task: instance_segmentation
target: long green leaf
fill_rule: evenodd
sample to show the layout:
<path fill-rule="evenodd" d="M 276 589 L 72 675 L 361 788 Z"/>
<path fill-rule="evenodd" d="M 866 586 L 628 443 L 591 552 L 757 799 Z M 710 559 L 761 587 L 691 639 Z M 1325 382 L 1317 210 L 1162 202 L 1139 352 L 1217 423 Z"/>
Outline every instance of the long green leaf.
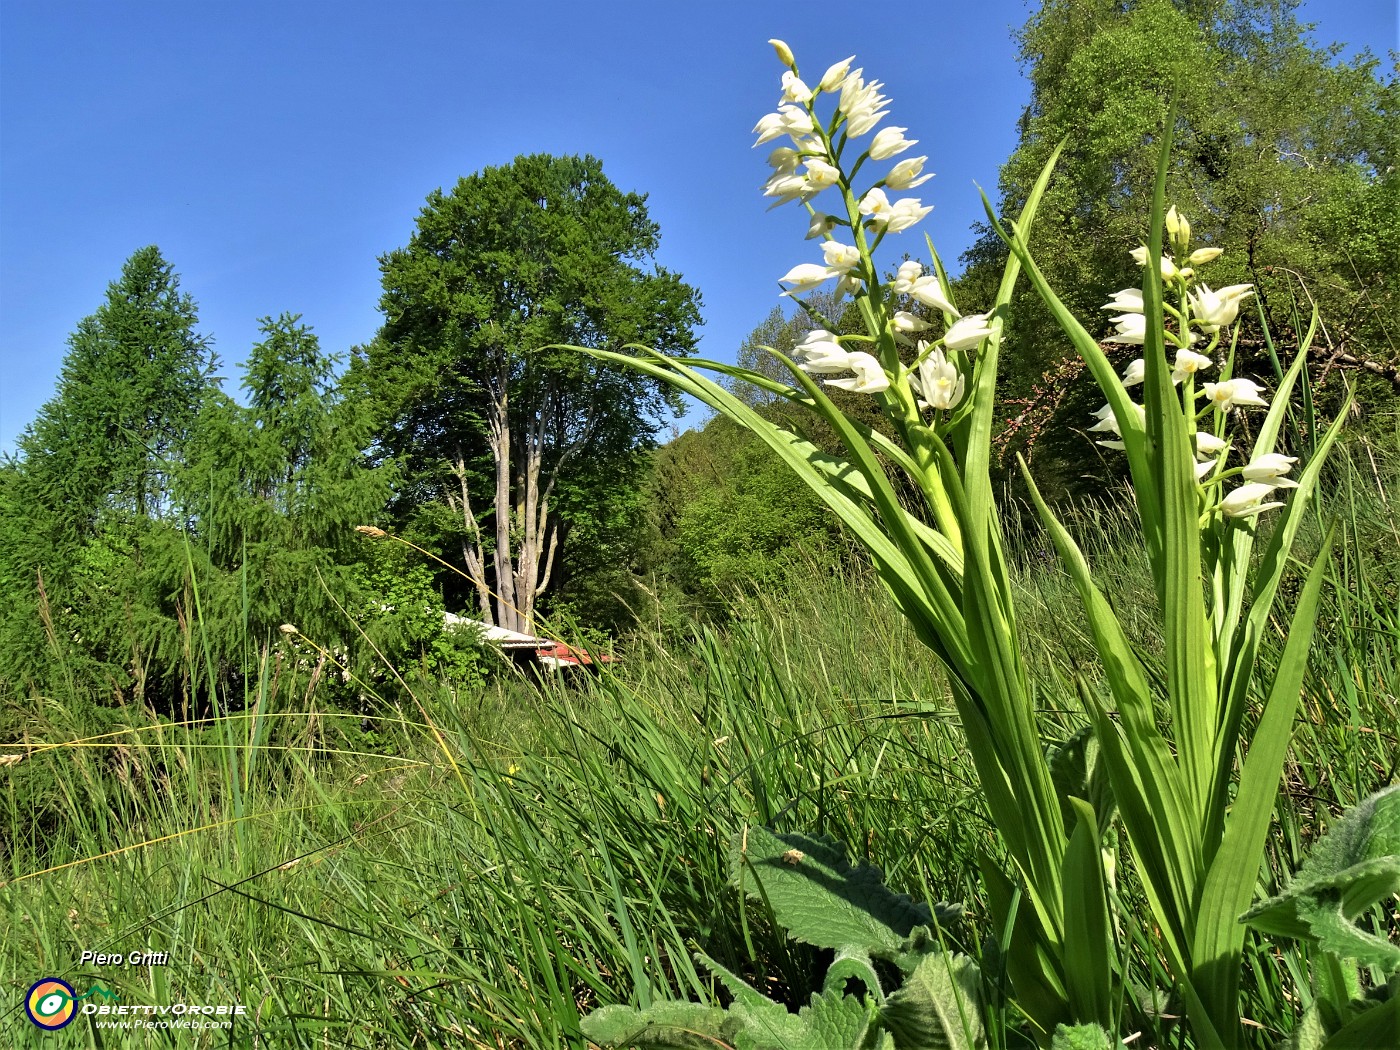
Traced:
<path fill-rule="evenodd" d="M 1334 533 L 1329 531 L 1299 598 L 1270 692 L 1244 760 L 1239 788 L 1227 822 L 1221 847 L 1212 861 L 1203 886 L 1193 947 L 1194 974 L 1192 979 L 1213 1018 L 1224 1018 L 1237 1009 L 1244 927 L 1236 920 L 1249 904 L 1264 855 L 1264 847 L 1307 664 L 1322 585 L 1326 575 Z"/>
<path fill-rule="evenodd" d="M 1339 437 L 1351 405 L 1350 394 L 1318 445 L 1314 455 L 1298 478 L 1256 570 L 1254 590 L 1248 615 L 1230 640 L 1222 676 L 1223 718 L 1210 811 L 1213 823 L 1210 841 L 1220 841 L 1234 760 L 1234 748 L 1249 700 L 1259 646 L 1268 628 L 1275 598 L 1287 567 L 1292 549 L 1328 455 Z M 1236 568 L 1243 574 L 1243 564 Z"/>
<path fill-rule="evenodd" d="M 1085 801 L 1071 796 L 1069 802 L 1078 817 L 1066 853 L 1063 879 L 1065 928 L 1064 952 L 1066 985 L 1076 1022 L 1093 1021 L 1110 1028 L 1114 1019 L 1113 983 L 1114 961 L 1105 874 L 1098 832 L 1098 820 L 1093 808 Z"/>
<path fill-rule="evenodd" d="M 1076 543 L 1045 502 L 1022 460 L 1020 466 L 1034 503 L 1078 591 L 1099 657 L 1122 720 L 1119 727 L 1088 687 L 1081 689 L 1094 722 L 1111 782 L 1144 877 L 1144 886 L 1156 917 L 1178 961 L 1184 966 L 1189 943 L 1183 921 L 1191 902 L 1192 873 L 1200 864 L 1180 773 L 1168 745 L 1158 731 L 1146 674 L 1111 607 L 1093 582 L 1089 567 Z"/>

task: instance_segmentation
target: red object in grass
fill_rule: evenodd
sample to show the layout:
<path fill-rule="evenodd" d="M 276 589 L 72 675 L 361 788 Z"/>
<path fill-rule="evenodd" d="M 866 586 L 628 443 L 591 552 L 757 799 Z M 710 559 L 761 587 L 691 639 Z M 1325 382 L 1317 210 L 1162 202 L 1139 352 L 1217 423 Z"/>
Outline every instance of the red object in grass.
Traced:
<path fill-rule="evenodd" d="M 561 642 L 536 649 L 536 656 L 540 663 L 546 666 L 588 666 L 597 663 L 614 663 L 614 657 L 604 653 L 591 654 Z"/>

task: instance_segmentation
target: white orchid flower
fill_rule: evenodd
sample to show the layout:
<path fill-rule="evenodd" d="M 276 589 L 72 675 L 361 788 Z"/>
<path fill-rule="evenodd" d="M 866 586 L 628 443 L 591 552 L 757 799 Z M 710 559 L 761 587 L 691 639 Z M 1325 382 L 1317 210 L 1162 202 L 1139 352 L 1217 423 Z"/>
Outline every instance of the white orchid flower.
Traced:
<path fill-rule="evenodd" d="M 837 225 L 837 220 L 832 216 L 816 211 L 812 216 L 805 239 L 809 240 L 824 237 Z"/>
<path fill-rule="evenodd" d="M 1213 367 L 1213 361 L 1206 356 L 1187 349 L 1179 349 L 1176 355 L 1172 377 L 1172 383 L 1177 384 L 1182 382 L 1189 376 L 1194 376 L 1197 372 Z"/>
<path fill-rule="evenodd" d="M 774 49 L 780 62 L 787 66 L 791 66 L 795 64 L 795 58 L 789 46 L 783 40 L 774 38 L 767 41 Z"/>
<path fill-rule="evenodd" d="M 813 133 L 814 127 L 811 116 L 803 107 L 790 104 L 780 105 L 777 112 L 765 115 L 754 127 L 753 132 L 760 135 L 754 146 L 758 146 L 787 134 L 795 140 L 799 140 Z"/>
<path fill-rule="evenodd" d="M 1197 455 L 1214 457 L 1227 448 L 1229 443 L 1210 432 L 1202 431 L 1195 434 L 1195 448 Z"/>
<path fill-rule="evenodd" d="M 895 294 L 902 295 L 911 294 L 915 283 L 921 278 L 923 271 L 922 264 L 915 260 L 907 260 L 900 265 L 891 286 Z"/>
<path fill-rule="evenodd" d="M 1267 401 L 1260 397 L 1260 386 L 1249 379 L 1233 379 L 1219 383 L 1206 383 L 1202 385 L 1206 397 L 1220 412 L 1232 407 L 1249 406 L 1267 406 Z"/>
<path fill-rule="evenodd" d="M 1125 288 L 1114 293 L 1112 299 L 1101 307 L 1101 309 L 1124 313 L 1143 313 L 1143 294 L 1140 288 Z"/>
<path fill-rule="evenodd" d="M 850 64 L 854 59 L 854 55 L 842 61 L 832 64 L 828 68 L 819 82 L 817 90 L 821 92 L 832 92 L 840 89 L 849 72 Z"/>
<path fill-rule="evenodd" d="M 763 186 L 763 196 L 776 198 L 772 208 L 793 200 L 802 199 L 813 194 L 808 180 L 805 176 L 792 173 L 787 173 L 779 171 L 769 178 Z"/>
<path fill-rule="evenodd" d="M 805 163 L 808 183 L 814 191 L 819 191 L 835 184 L 839 181 L 840 171 L 836 166 L 818 158 L 808 158 Z"/>
<path fill-rule="evenodd" d="M 876 187 L 869 190 L 861 199 L 858 206 L 860 214 L 866 216 L 874 222 L 881 223 L 888 221 L 892 205 L 883 189 Z"/>
<path fill-rule="evenodd" d="M 1158 263 L 1163 281 L 1169 281 L 1180 275 L 1190 275 L 1190 271 L 1179 271 L 1171 257 L 1163 256 Z M 1140 267 L 1145 267 L 1147 262 L 1147 249 L 1144 245 L 1134 249 L 1129 253 Z"/>
<path fill-rule="evenodd" d="M 1130 362 L 1123 374 L 1123 383 L 1126 388 L 1142 384 L 1145 380 L 1145 359 L 1137 358 Z"/>
<path fill-rule="evenodd" d="M 856 352 L 849 355 L 848 362 L 849 370 L 855 373 L 854 377 L 825 381 L 829 386 L 857 393 L 874 393 L 889 389 L 890 380 L 877 359 L 868 353 Z"/>
<path fill-rule="evenodd" d="M 1177 211 L 1174 204 L 1168 211 L 1165 217 L 1165 227 L 1169 240 L 1174 248 L 1179 252 L 1185 252 L 1190 240 L 1191 228 L 1189 221 Z"/>
<path fill-rule="evenodd" d="M 987 315 L 982 313 L 968 315 L 957 320 L 946 332 L 943 341 L 946 348 L 956 351 L 963 351 L 975 348 L 986 338 L 992 334 L 992 328 L 986 324 Z"/>
<path fill-rule="evenodd" d="M 1121 436 L 1120 425 L 1110 405 L 1106 404 L 1091 414 L 1099 421 L 1094 425 L 1088 428 L 1090 432 L 1112 432 Z M 1140 428 L 1145 425 L 1145 407 L 1140 404 L 1130 402 L 1137 418 L 1137 422 Z"/>
<path fill-rule="evenodd" d="M 958 319 L 961 315 L 944 293 L 940 281 L 936 275 L 931 274 L 915 280 L 908 291 L 911 296 L 924 305 L 934 308 L 951 315 Z"/>
<path fill-rule="evenodd" d="M 800 368 L 810 373 L 820 374 L 845 372 L 850 370 L 849 363 L 850 353 L 842 348 L 835 334 L 818 328 L 807 334 L 794 350 L 794 356 Z"/>
<path fill-rule="evenodd" d="M 787 146 L 779 146 L 770 152 L 767 162 L 776 172 L 785 173 L 793 173 L 800 162 L 800 154 L 798 150 Z"/>
<path fill-rule="evenodd" d="M 923 167 L 928 159 L 927 155 L 913 158 L 908 158 L 897 163 L 890 171 L 886 177 L 885 182 L 887 186 L 893 189 L 903 190 L 914 188 L 930 180 L 934 174 L 921 175 Z"/>
<path fill-rule="evenodd" d="M 832 240 L 828 240 L 822 243 L 822 249 L 827 266 L 831 271 L 843 275 L 847 274 L 861 262 L 861 256 L 859 250 L 855 247 Z"/>
<path fill-rule="evenodd" d="M 890 233 L 897 233 L 914 225 L 920 221 L 932 211 L 932 206 L 923 207 L 918 198 L 903 198 L 896 201 L 890 206 L 888 218 L 883 221 L 883 228 Z"/>
<path fill-rule="evenodd" d="M 908 128 L 891 126 L 881 130 L 874 137 L 869 148 L 869 155 L 872 160 L 881 161 L 895 156 L 916 144 L 918 140 L 911 140 L 903 137 Z"/>
<path fill-rule="evenodd" d="M 763 115 L 753 129 L 753 133 L 759 136 L 755 143 L 755 147 L 778 138 L 786 133 L 782 115 L 777 112 Z"/>
<path fill-rule="evenodd" d="M 1146 328 L 1146 320 L 1144 315 L 1135 313 L 1126 313 L 1112 319 L 1117 329 L 1115 334 L 1106 338 L 1105 342 L 1141 345 L 1145 342 Z"/>
<path fill-rule="evenodd" d="M 838 274 L 829 267 L 813 263 L 803 263 L 794 267 L 778 280 L 782 283 L 791 284 L 791 288 L 786 289 L 782 295 L 791 295 L 803 293 L 811 290 Z"/>
<path fill-rule="evenodd" d="M 1276 488 L 1297 488 L 1297 482 L 1282 476 L 1290 471 L 1299 458 L 1285 456 L 1278 453 L 1267 453 L 1255 457 L 1242 469 L 1242 476 L 1249 482 L 1271 485 Z"/>
<path fill-rule="evenodd" d="M 1112 407 L 1106 404 L 1092 414 L 1098 421 L 1087 429 L 1091 432 L 1112 432 L 1116 434 L 1121 433 Z"/>
<path fill-rule="evenodd" d="M 1192 316 L 1204 330 L 1213 332 L 1222 326 L 1234 323 L 1243 300 L 1254 293 L 1251 284 L 1229 286 L 1217 292 L 1204 285 L 1188 295 Z"/>
<path fill-rule="evenodd" d="M 855 137 L 868 133 L 888 112 L 881 108 L 890 100 L 878 92 L 884 86 L 882 82 L 873 81 L 868 84 L 862 79 L 861 70 L 856 70 L 847 76 L 843 82 L 838 109 L 845 115 L 847 135 Z"/>
<path fill-rule="evenodd" d="M 811 100 L 814 93 L 795 73 L 790 70 L 783 73 L 782 78 L 782 95 L 783 101 L 791 103 L 804 104 Z"/>
<path fill-rule="evenodd" d="M 1274 490 L 1274 486 L 1260 483 L 1250 483 L 1238 487 L 1223 498 L 1221 508 L 1226 515 L 1233 518 L 1243 518 L 1255 516 L 1265 511 L 1283 506 L 1282 502 L 1261 502 Z"/>
<path fill-rule="evenodd" d="M 893 316 L 893 324 L 897 333 L 908 334 L 927 330 L 930 326 L 927 322 L 911 312 L 905 311 L 897 311 Z"/>
<path fill-rule="evenodd" d="M 911 377 L 921 397 L 920 406 L 940 410 L 948 410 L 957 406 L 963 398 L 965 391 L 965 378 L 946 357 L 942 349 L 934 348 L 920 363 L 917 377 Z"/>

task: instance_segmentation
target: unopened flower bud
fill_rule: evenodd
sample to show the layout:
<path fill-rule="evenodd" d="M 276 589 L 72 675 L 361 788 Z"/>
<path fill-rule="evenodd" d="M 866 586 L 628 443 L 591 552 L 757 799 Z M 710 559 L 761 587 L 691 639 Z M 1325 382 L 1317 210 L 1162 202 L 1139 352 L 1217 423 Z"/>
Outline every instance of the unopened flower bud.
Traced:
<path fill-rule="evenodd" d="M 1192 252 L 1188 258 L 1188 263 L 1193 266 L 1203 265 L 1213 261 L 1223 253 L 1223 249 L 1216 247 L 1199 248 Z"/>
<path fill-rule="evenodd" d="M 1167 234 L 1172 247 L 1177 254 L 1186 254 L 1189 247 L 1191 229 L 1189 221 L 1178 213 L 1176 207 L 1172 205 L 1165 218 L 1165 225 Z"/>
<path fill-rule="evenodd" d="M 788 45 L 780 39 L 773 38 L 767 41 L 774 49 L 780 62 L 790 67 L 795 65 L 795 59 L 793 54 Z"/>

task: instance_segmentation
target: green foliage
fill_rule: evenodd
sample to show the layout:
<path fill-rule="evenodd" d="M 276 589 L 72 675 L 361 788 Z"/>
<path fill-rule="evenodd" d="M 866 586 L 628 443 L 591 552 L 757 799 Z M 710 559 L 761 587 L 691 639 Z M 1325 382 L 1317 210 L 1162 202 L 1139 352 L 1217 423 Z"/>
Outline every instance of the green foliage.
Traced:
<path fill-rule="evenodd" d="M 820 992 L 794 1014 L 704 955 L 696 959 L 719 978 L 732 999 L 727 1009 L 664 1000 L 639 1009 L 618 1005 L 603 1007 L 580 1022 L 585 1035 L 600 1045 L 622 1047 L 709 1047 L 717 1041 L 747 1050 L 872 1050 L 981 1050 L 985 1045 L 980 1009 L 980 974 L 972 959 L 944 951 L 935 935 L 941 924 L 961 917 L 961 906 L 939 904 L 932 910 L 886 888 L 879 870 L 869 865 L 850 866 L 839 842 L 750 826 L 730 838 L 730 871 L 741 890 L 762 904 L 794 940 L 837 950 Z M 871 957 L 894 961 L 905 978 L 886 996 Z"/>
<path fill-rule="evenodd" d="M 1087 1024 L 1071 1026 L 1061 1025 L 1056 1027 L 1050 1046 L 1050 1050 L 1117 1050 L 1125 1045 L 1114 1040 L 1112 1036 L 1100 1026 Z"/>
<path fill-rule="evenodd" d="M 355 601 L 350 567 L 360 555 L 352 527 L 375 516 L 388 497 L 392 471 L 365 460 L 369 423 L 336 384 L 335 363 L 296 315 L 262 320 L 263 340 L 250 351 L 243 381 L 249 404 L 237 405 L 209 375 L 215 363 L 195 330 L 196 308 L 153 247 L 133 255 L 99 312 L 82 322 L 71 340 L 58 393 L 20 440 L 20 455 L 3 477 L 4 527 L 0 534 L 0 575 L 10 596 L 0 626 L 0 681 L 24 692 L 54 693 L 81 680 L 110 703 L 133 697 L 169 709 L 210 701 L 214 683 L 240 680 L 290 621 L 327 647 L 344 641 L 351 627 L 342 606 Z"/>
<path fill-rule="evenodd" d="M 181 598 L 182 515 L 177 493 L 180 464 L 190 447 L 202 407 L 217 391 L 211 375 L 216 365 L 205 338 L 196 332 L 197 310 L 171 267 L 154 246 L 136 251 L 107 291 L 105 302 L 71 335 L 56 393 L 21 436 L 16 460 L 7 466 L 0 496 L 0 581 L 8 598 L 0 614 L 0 682 L 22 690 L 51 690 L 73 676 L 92 680 L 109 697 L 173 666 L 182 642 L 173 613 Z"/>
<path fill-rule="evenodd" d="M 56 393 L 17 441 L 26 496 L 56 515 L 53 525 L 64 538 L 88 536 L 99 520 L 168 519 L 172 513 L 172 479 L 206 395 L 213 389 L 212 374 L 217 364 L 205 337 L 196 333 L 197 311 L 193 298 L 179 291 L 179 278 L 154 245 L 132 254 L 95 314 L 83 319 L 69 339 Z"/>
<path fill-rule="evenodd" d="M 399 543 L 373 543 L 369 557 L 354 568 L 355 593 L 363 597 L 353 611 L 356 624 L 364 633 L 364 640 L 355 639 L 350 647 L 355 655 L 351 663 L 359 680 L 375 682 L 392 692 L 392 674 L 394 669 L 418 682 L 447 681 L 458 687 L 479 687 L 492 660 L 477 630 L 464 623 L 444 628 L 444 607 L 430 568 Z"/>
<path fill-rule="evenodd" d="M 1386 937 L 1362 930 L 1354 920 L 1370 911 L 1391 906 L 1400 889 L 1400 786 L 1390 786 L 1365 799 L 1347 811 L 1313 847 L 1310 855 L 1282 892 L 1248 910 L 1239 920 L 1268 934 L 1304 942 L 1313 947 L 1312 1002 L 1285 1045 L 1286 1050 L 1358 1050 L 1400 1043 L 1400 949 Z M 1391 977 L 1363 994 L 1361 968 Z"/>
<path fill-rule="evenodd" d="M 1338 956 L 1392 974 L 1400 973 L 1400 947 L 1379 936 L 1359 929 L 1353 921 L 1374 905 L 1400 893 L 1400 785 L 1381 790 L 1349 810 L 1314 847 L 1309 858 L 1282 894 L 1254 906 L 1240 920 L 1268 934 L 1304 940 Z"/>
<path fill-rule="evenodd" d="M 708 629 L 693 647 L 646 631 L 610 673 L 572 688 L 522 687 L 502 676 L 469 693 L 418 692 L 468 772 L 459 786 L 410 706 L 345 716 L 306 691 L 313 668 L 270 654 L 251 708 L 228 718 L 234 751 L 254 757 L 242 821 L 232 823 L 226 734 L 60 697 L 33 707 L 0 752 L 28 756 L 0 771 L 0 982 L 23 991 L 39 958 L 67 967 L 82 950 L 171 950 L 170 966 L 124 971 L 122 1001 L 168 1003 L 179 994 L 266 1004 L 257 1027 L 235 1028 L 231 1045 L 315 1045 L 329 1040 L 357 1050 L 501 1043 L 530 1050 L 582 1044 L 577 1015 L 601 1004 L 688 999 L 705 1011 L 733 1003 L 737 986 L 691 957 L 698 948 L 793 1019 L 834 976 L 853 999 L 865 964 L 797 943 L 773 926 L 759 900 L 741 900 L 729 877 L 728 830 L 769 821 L 851 843 L 850 864 L 879 864 L 894 892 L 981 902 L 946 932 L 951 950 L 982 953 L 988 1047 L 1029 1046 L 1019 995 L 1008 999 L 975 860 L 993 840 L 940 672 L 871 575 L 812 576 L 783 593 L 754 596 L 742 621 Z M 1390 547 L 1377 541 L 1395 525 L 1396 475 L 1371 476 L 1367 449 L 1356 448 L 1355 473 L 1339 472 L 1325 494 L 1370 543 L 1338 547 L 1318 629 L 1327 629 L 1307 681 L 1260 895 L 1282 892 L 1280 871 L 1296 870 L 1319 827 L 1319 809 L 1358 802 L 1393 761 L 1400 679 Z M 1008 534 L 1022 628 L 1032 638 L 1035 676 L 1092 658 L 1072 579 L 1036 552 L 1040 534 Z M 1252 1046 L 1271 1047 L 1296 1021 L 1317 956 L 1290 939 L 1247 941 L 1240 1013 L 1265 1025 Z M 1100 579 L 1149 597 L 1152 587 L 1141 547 L 1130 542 L 1125 514 L 1077 510 L 1069 523 Z M 1136 945 L 1127 960 L 1133 985 L 1167 984 L 1149 937 L 1153 922 L 1130 876 L 1127 848 L 1108 844 L 1123 879 L 1118 920 Z M 1126 1013 L 1115 1033 L 1144 1033 L 1128 1046 L 1192 1046 L 1181 1024 Z M 1160 625 L 1144 614 L 1132 631 L 1145 653 L 1160 652 Z M 1062 740 L 1083 722 L 1074 712 L 1047 712 Z M 11 1015 L 0 1039 L 25 1045 L 23 1016 Z M 619 915 L 638 933 L 635 960 L 620 933 Z M 1265 676 L 1278 658 L 1277 640 L 1260 651 Z M 899 986 L 892 969 L 881 966 L 881 994 Z M 1319 538 L 1309 526 L 1300 544 L 1310 554 Z M 1158 1013 L 1181 1013 L 1159 992 Z M 306 968 L 309 951 L 328 971 Z M 1376 1037 L 1352 1050 L 1389 1045 Z"/>
<path fill-rule="evenodd" d="M 841 565 L 843 543 L 838 526 L 825 511 L 819 499 L 808 488 L 794 485 L 790 472 L 772 458 L 761 441 L 725 417 L 715 417 L 701 431 L 688 431 L 655 453 L 649 490 L 653 533 L 649 552 L 651 569 L 705 611 L 724 610 L 740 595 L 786 587 L 795 576 L 819 569 L 832 570 Z M 764 410 L 780 417 L 788 414 L 775 407 Z"/>
<path fill-rule="evenodd" d="M 1140 244 L 1139 218 L 1148 208 L 1155 151 L 1144 147 L 1141 129 L 1161 124 L 1170 99 L 1177 99 L 1176 145 L 1166 195 L 1190 220 L 1201 243 L 1240 247 L 1210 275 L 1214 286 L 1251 281 L 1257 287 L 1268 325 L 1275 333 L 1286 331 L 1317 302 L 1330 349 L 1391 368 L 1400 362 L 1400 299 L 1400 137 L 1400 80 L 1367 55 L 1346 64 L 1307 43 L 1293 0 L 1132 0 L 1046 0 L 1019 31 L 1020 56 L 1031 83 L 1031 100 L 1022 118 L 1020 144 L 1001 170 L 1001 212 L 1017 212 L 1051 152 L 1061 140 L 1066 143 L 1056 178 L 1047 191 L 1036 230 L 1038 260 L 1068 309 L 1098 337 L 1109 329 L 1101 306 L 1116 289 L 1140 283 L 1128 251 Z M 1038 477 L 1047 492 L 1084 490 L 1085 414 L 1096 406 L 1082 384 L 1067 383 L 1059 371 L 1070 350 L 1051 313 L 1025 289 L 1011 301 L 1003 398 L 1039 398 L 1031 420 L 1010 443 L 1014 450 L 1038 429 Z M 962 290 L 989 289 L 1006 254 L 989 226 L 966 256 Z M 1240 362 L 1264 357 L 1262 333 L 1249 318 L 1239 348 Z M 1393 384 L 1376 383 L 1375 397 L 1393 397 Z"/>
<path fill-rule="evenodd" d="M 684 351 L 693 345 L 699 297 L 674 274 L 652 263 L 660 232 L 647 214 L 643 195 L 618 191 L 595 158 L 534 155 L 461 179 L 451 191 L 430 193 L 409 245 L 382 257 L 384 328 L 356 363 L 384 452 L 397 457 L 405 472 L 398 513 L 403 521 L 431 519 L 437 532 L 431 548 L 453 552 L 475 589 L 467 598 L 482 616 L 507 627 L 528 628 L 535 600 L 547 589 L 570 523 L 605 501 L 607 491 L 634 489 L 639 465 L 635 452 L 650 442 L 660 417 L 674 405 L 665 389 L 552 346 L 565 341 L 616 349 L 642 340 Z"/>
<path fill-rule="evenodd" d="M 761 827 L 748 827 L 731 837 L 732 878 L 749 896 L 762 900 L 793 939 L 819 947 L 860 952 L 900 963 L 910 970 L 927 949 L 934 929 L 958 919 L 962 913 L 962 906 L 941 903 L 932 908 L 886 889 L 881 870 L 868 864 L 850 865 L 843 845 L 829 838 L 820 839 L 798 833 L 774 833 Z"/>
<path fill-rule="evenodd" d="M 336 358 L 323 352 L 313 331 L 294 314 L 261 319 L 262 340 L 249 353 L 242 382 L 249 403 L 242 407 L 221 393 L 208 399 L 193 438 L 182 478 L 183 501 L 194 524 L 190 532 L 203 553 L 204 622 L 222 660 L 241 663 L 239 648 L 245 640 L 264 647 L 287 622 L 326 645 L 344 639 L 350 632 L 343 605 L 356 603 L 354 566 L 365 550 L 353 528 L 377 517 L 389 497 L 394 476 L 392 467 L 371 464 L 364 451 L 372 440 L 368 417 L 335 381 Z"/>

